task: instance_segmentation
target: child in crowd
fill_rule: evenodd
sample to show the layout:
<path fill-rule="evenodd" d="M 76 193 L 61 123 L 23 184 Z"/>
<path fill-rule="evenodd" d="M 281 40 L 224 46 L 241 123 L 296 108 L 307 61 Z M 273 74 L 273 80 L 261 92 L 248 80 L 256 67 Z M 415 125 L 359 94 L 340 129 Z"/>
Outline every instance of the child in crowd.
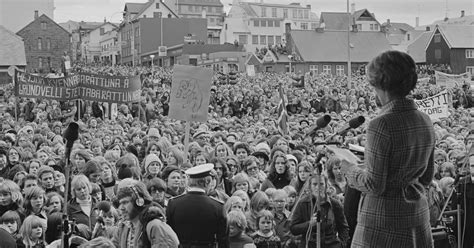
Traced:
<path fill-rule="evenodd" d="M 246 211 L 246 216 L 248 224 L 247 235 L 248 233 L 251 237 L 255 232 L 259 230 L 258 225 L 258 217 L 261 215 L 262 211 L 267 210 L 269 206 L 270 202 L 267 196 L 264 192 L 260 191 L 256 191 L 251 199 L 250 204 L 250 209 L 247 213 Z"/>
<path fill-rule="evenodd" d="M 281 241 L 274 231 L 274 218 L 273 213 L 267 210 L 262 210 L 257 219 L 258 227 L 258 231 L 253 235 L 253 239 L 255 244 L 257 248 L 281 248 L 282 246 Z"/>
<path fill-rule="evenodd" d="M 44 220 L 39 217 L 35 215 L 31 215 L 24 219 L 23 224 L 20 229 L 20 239 L 17 243 L 19 247 L 34 248 L 41 248 L 46 246 L 45 237 L 45 231 L 46 229 Z"/>
<path fill-rule="evenodd" d="M 108 212 L 104 213 L 104 219 L 106 235 L 102 235 L 110 239 L 114 236 L 115 232 L 117 232 L 117 226 L 119 218 L 119 215 L 117 209 L 116 209 L 112 206 Z"/>
<path fill-rule="evenodd" d="M 296 201 L 297 196 L 297 192 L 295 188 L 292 186 L 288 185 L 283 188 L 283 190 L 285 190 L 288 195 L 288 199 L 287 206 L 286 205 L 287 210 L 292 211 Z"/>
<path fill-rule="evenodd" d="M 273 199 L 274 205 L 273 211 L 275 222 L 275 232 L 282 242 L 284 243 L 291 238 L 290 233 L 289 226 L 289 222 L 288 218 L 291 212 L 287 210 L 286 207 L 288 200 L 288 195 L 284 189 L 280 189 L 275 191 L 273 195 Z"/>
<path fill-rule="evenodd" d="M 48 213 L 49 214 L 56 212 L 61 212 L 63 207 L 64 201 L 63 197 L 58 193 L 56 192 L 51 192 L 46 195 L 47 200 L 46 201 L 46 205 Z"/>
<path fill-rule="evenodd" d="M 238 210 L 242 212 L 243 214 L 245 206 L 243 201 L 240 197 L 236 196 L 232 196 L 225 202 L 224 206 L 224 210 L 227 215 L 230 211 Z"/>
<path fill-rule="evenodd" d="M 100 187 L 97 183 L 91 183 L 92 190 L 91 195 L 93 199 L 97 202 L 99 202 L 103 200 L 103 196 L 102 191 Z"/>
<path fill-rule="evenodd" d="M 5 212 L 1 217 L 1 224 L 3 225 L 4 229 L 8 231 L 15 239 L 19 239 L 19 232 L 18 234 L 19 229 L 21 226 L 21 220 L 19 214 L 15 211 L 10 211 L 12 210 Z"/>
<path fill-rule="evenodd" d="M 267 188 L 265 191 L 265 193 L 267 196 L 269 200 L 269 206 L 268 210 L 272 210 L 274 207 L 274 203 L 273 199 L 274 193 L 275 193 L 277 189 L 273 188 Z"/>
<path fill-rule="evenodd" d="M 247 193 L 242 190 L 236 190 L 232 195 L 232 196 L 236 196 L 240 197 L 243 202 L 244 206 L 244 207 L 243 211 L 245 212 L 249 211 L 250 207 L 250 199 Z"/>
<path fill-rule="evenodd" d="M 248 236 L 244 232 L 247 227 L 247 222 L 245 216 L 243 212 L 238 210 L 231 210 L 227 215 L 227 222 L 229 233 L 229 242 L 230 248 L 238 248 L 249 247 L 248 244 L 253 244 L 253 239 Z"/>

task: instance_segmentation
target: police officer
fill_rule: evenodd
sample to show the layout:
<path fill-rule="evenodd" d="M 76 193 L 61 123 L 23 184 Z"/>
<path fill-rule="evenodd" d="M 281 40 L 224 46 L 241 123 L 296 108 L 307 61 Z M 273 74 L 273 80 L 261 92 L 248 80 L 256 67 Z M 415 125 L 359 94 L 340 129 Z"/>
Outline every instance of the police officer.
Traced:
<path fill-rule="evenodd" d="M 176 197 L 169 200 L 166 215 L 168 223 L 177 234 L 183 248 L 207 248 L 211 247 L 228 248 L 229 244 L 226 225 L 226 218 L 223 211 L 223 203 L 206 195 L 211 182 L 211 177 L 210 173 L 214 166 L 213 164 L 203 164 L 184 171 L 189 177 L 188 184 L 189 188 L 187 193 Z"/>

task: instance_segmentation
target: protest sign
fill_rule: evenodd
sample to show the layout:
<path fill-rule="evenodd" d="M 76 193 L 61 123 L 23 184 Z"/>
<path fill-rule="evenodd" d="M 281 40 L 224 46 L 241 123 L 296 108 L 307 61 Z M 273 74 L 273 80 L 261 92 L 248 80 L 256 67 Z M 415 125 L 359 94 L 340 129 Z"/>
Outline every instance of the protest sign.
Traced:
<path fill-rule="evenodd" d="M 429 115 L 432 121 L 433 120 L 438 120 L 449 116 L 448 106 L 450 101 L 449 99 L 450 95 L 448 94 L 446 90 L 445 90 L 436 95 L 420 100 L 415 100 L 415 102 L 419 110 Z"/>
<path fill-rule="evenodd" d="M 51 99 L 63 101 L 79 99 L 102 102 L 118 103 L 131 102 L 136 102 L 140 100 L 141 90 L 140 76 L 129 77 L 97 75 L 91 74 L 81 73 L 58 78 L 47 78 L 15 70 L 15 95 L 23 97 Z"/>
<path fill-rule="evenodd" d="M 470 73 L 456 74 L 448 74 L 437 71 L 435 71 L 436 84 L 440 86 L 444 86 L 448 88 L 459 87 L 460 87 L 466 82 L 470 82 L 471 78 Z"/>
<path fill-rule="evenodd" d="M 179 65 L 175 65 L 172 81 L 169 115 L 172 118 L 180 120 L 205 122 L 207 120 L 208 112 L 208 108 L 210 97 L 210 89 L 213 75 L 213 71 L 210 69 L 200 67 Z"/>

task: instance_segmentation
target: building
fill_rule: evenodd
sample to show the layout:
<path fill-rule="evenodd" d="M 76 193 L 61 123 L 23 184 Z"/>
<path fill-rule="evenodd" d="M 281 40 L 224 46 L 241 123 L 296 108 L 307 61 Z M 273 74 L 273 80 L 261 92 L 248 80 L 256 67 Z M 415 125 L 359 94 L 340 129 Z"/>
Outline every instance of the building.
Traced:
<path fill-rule="evenodd" d="M 425 64 L 426 62 L 426 48 L 431 37 L 433 32 L 431 31 L 424 31 L 424 32 L 417 36 L 407 47 L 407 48 L 406 52 L 414 59 L 415 63 L 420 64 Z"/>
<path fill-rule="evenodd" d="M 180 18 L 206 18 L 208 27 L 208 44 L 220 44 L 220 34 L 222 30 L 223 21 L 225 16 L 224 7 L 220 0 L 165 0 L 164 2 L 176 11 Z"/>
<path fill-rule="evenodd" d="M 348 48 L 347 31 L 341 31 L 317 29 L 317 31 L 309 30 L 291 30 L 287 25 L 287 42 L 284 54 L 277 53 L 273 52 L 262 59 L 263 62 L 261 67 L 266 71 L 289 71 L 289 66 L 291 66 L 291 71 L 301 73 L 311 72 L 317 74 L 324 73 L 338 75 L 347 75 Z M 391 49 L 387 39 L 382 32 L 356 32 L 352 31 L 350 33 L 350 47 L 351 71 L 356 71 L 367 64 L 380 53 Z"/>
<path fill-rule="evenodd" d="M 474 75 L 474 25 L 442 25 L 436 26 L 430 38 L 426 48 L 426 63 L 434 65 L 437 64 L 444 64 L 449 65 L 453 74 L 459 74 L 469 72 Z"/>
<path fill-rule="evenodd" d="M 179 18 L 178 14 L 163 1 L 161 0 L 150 0 L 145 3 L 126 3 L 124 9 L 123 16 L 125 22 L 131 22 L 140 18 Z"/>
<path fill-rule="evenodd" d="M 101 61 L 102 51 L 102 47 L 100 43 L 102 39 L 105 35 L 110 35 L 111 30 L 119 28 L 118 26 L 112 23 L 108 22 L 104 22 L 103 24 L 96 27 L 90 31 L 86 33 L 83 36 L 81 40 L 81 47 L 82 61 L 88 63 Z"/>
<path fill-rule="evenodd" d="M 211 68 L 214 70 L 226 73 L 230 71 L 241 71 L 245 70 L 245 63 L 247 55 L 242 45 L 224 44 L 184 44 L 183 47 L 182 55 L 177 58 L 177 63 L 184 65 L 195 65 Z"/>
<path fill-rule="evenodd" d="M 119 30 L 119 40 L 121 43 L 121 63 L 130 65 L 139 64 L 150 64 L 152 59 L 155 65 L 164 66 L 170 66 L 175 64 L 176 58 L 182 54 L 182 45 L 185 43 L 192 43 L 205 44 L 207 40 L 207 20 L 202 18 L 198 19 L 184 18 L 139 18 L 129 23 L 127 22 L 122 24 Z M 158 49 L 161 46 L 168 47 L 164 52 L 166 56 L 160 59 Z"/>
<path fill-rule="evenodd" d="M 105 22 L 83 22 L 85 21 L 78 22 L 70 20 L 64 23 L 60 23 L 58 24 L 71 33 L 72 38 L 71 39 L 71 53 L 70 57 L 72 61 L 83 61 L 82 46 L 82 42 L 89 33 L 97 27 L 103 24 Z"/>
<path fill-rule="evenodd" d="M 105 64 L 110 65 L 115 65 L 120 62 L 120 44 L 118 40 L 118 34 L 116 29 L 112 29 L 101 36 L 100 44 L 101 50 L 100 61 Z"/>
<path fill-rule="evenodd" d="M 291 24 L 293 30 L 305 30 L 314 29 L 319 26 L 319 20 L 315 13 L 311 13 L 311 5 L 302 6 L 300 3 L 284 4 L 276 4 L 260 2 L 243 2 L 238 0 L 234 0 L 231 8 L 224 22 L 221 38 L 221 43 L 233 43 L 237 42 L 244 45 L 247 51 L 252 52 L 261 48 L 284 43 L 285 24 Z"/>
<path fill-rule="evenodd" d="M 14 33 L 2 26 L 0 26 L 0 85 L 3 85 L 12 83 L 12 77 L 8 73 L 8 68 L 11 66 L 15 66 L 19 69 L 24 69 L 26 66 L 26 62 L 25 49 L 23 39 Z"/>
<path fill-rule="evenodd" d="M 409 41 L 413 38 L 411 36 L 410 31 L 414 31 L 414 27 L 406 23 L 403 23 L 391 22 L 390 19 L 387 19 L 387 22 L 383 23 L 382 26 L 382 30 L 384 30 L 386 36 L 389 41 L 389 43 L 392 47 L 393 49 L 402 51 L 406 51 L 408 44 L 412 41 Z"/>
<path fill-rule="evenodd" d="M 45 14 L 38 16 L 38 11 L 35 11 L 34 20 L 19 31 L 17 33 L 18 36 L 22 37 L 24 41 L 27 65 L 27 71 L 49 72 L 52 70 L 58 71 L 62 66 L 62 61 L 61 59 L 64 52 L 70 53 L 71 43 L 71 34 L 66 30 L 55 22 Z"/>
<path fill-rule="evenodd" d="M 6 28 L 14 32 L 18 32 L 22 28 L 35 19 L 32 14 L 36 9 L 40 15 L 44 14 L 53 20 L 54 20 L 54 0 L 0 0 L 0 24 Z"/>
<path fill-rule="evenodd" d="M 351 30 L 364 31 L 381 31 L 381 26 L 375 17 L 375 15 L 367 10 L 368 9 L 355 10 L 355 5 L 354 2 L 351 6 L 351 13 L 343 12 L 321 12 L 320 22 L 320 26 L 326 30 L 334 30 L 339 31 L 344 30 L 348 30 L 350 24 Z"/>

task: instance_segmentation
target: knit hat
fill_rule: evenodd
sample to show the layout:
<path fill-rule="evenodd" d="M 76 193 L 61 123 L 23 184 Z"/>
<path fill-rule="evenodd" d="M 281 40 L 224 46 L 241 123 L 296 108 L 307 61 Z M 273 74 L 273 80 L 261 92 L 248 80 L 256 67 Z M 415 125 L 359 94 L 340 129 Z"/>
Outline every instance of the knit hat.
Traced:
<path fill-rule="evenodd" d="M 152 162 L 158 162 L 161 166 L 162 164 L 162 163 L 158 156 L 154 154 L 150 154 L 146 156 L 144 160 L 145 171 L 147 171 L 148 168 Z"/>
<path fill-rule="evenodd" d="M 267 162 L 269 159 L 269 153 L 270 155 L 271 150 L 268 144 L 262 142 L 262 143 L 257 144 L 255 147 L 255 151 L 252 155 L 256 157 L 264 157 L 264 158 Z"/>
<path fill-rule="evenodd" d="M 161 136 L 157 128 L 150 128 L 148 132 L 148 136 L 151 137 L 155 137 L 160 138 Z"/>
<path fill-rule="evenodd" d="M 163 180 L 167 180 L 170 174 L 175 171 L 179 171 L 180 173 L 181 169 L 175 166 L 168 166 L 163 169 L 161 177 Z"/>

